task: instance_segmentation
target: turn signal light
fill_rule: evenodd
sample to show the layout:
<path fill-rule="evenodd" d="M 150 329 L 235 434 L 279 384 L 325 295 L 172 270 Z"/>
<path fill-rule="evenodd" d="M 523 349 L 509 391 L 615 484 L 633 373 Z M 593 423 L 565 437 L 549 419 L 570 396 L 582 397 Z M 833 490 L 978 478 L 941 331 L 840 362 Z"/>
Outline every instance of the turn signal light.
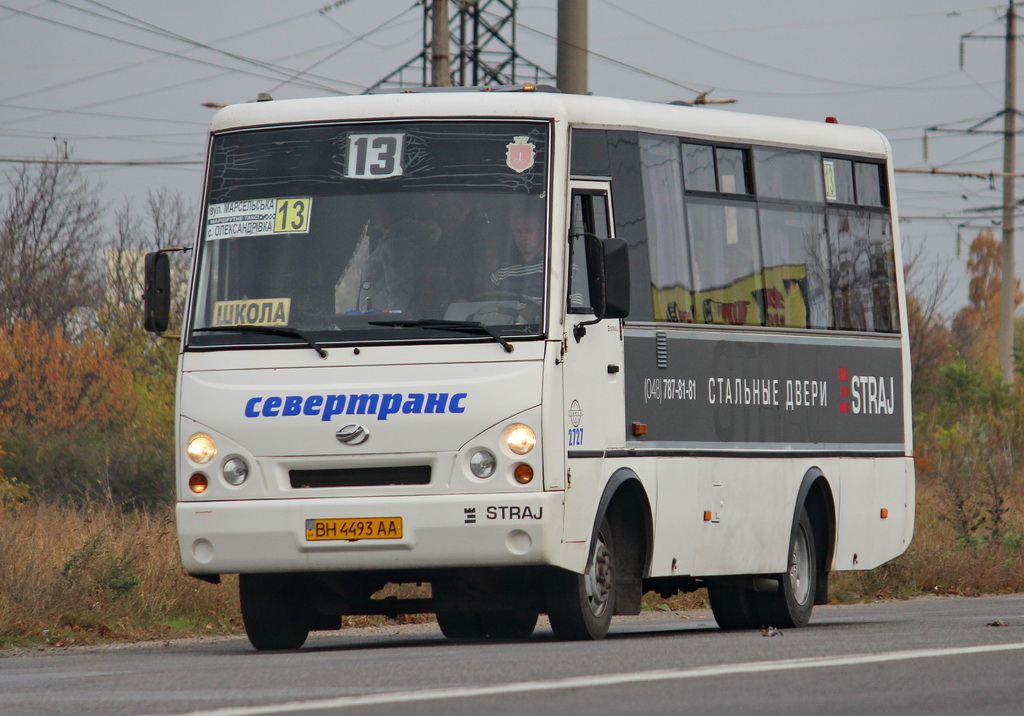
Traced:
<path fill-rule="evenodd" d="M 533 468 L 527 464 L 518 464 L 514 470 L 514 477 L 517 482 L 524 485 L 530 483 L 534 476 Z"/>
<path fill-rule="evenodd" d="M 191 491 L 196 494 L 202 494 L 208 489 L 208 479 L 203 473 L 195 473 L 190 478 L 188 484 Z"/>
<path fill-rule="evenodd" d="M 880 513 L 881 520 L 882 519 L 887 519 L 889 514 L 889 512 L 887 508 L 881 508 Z"/>

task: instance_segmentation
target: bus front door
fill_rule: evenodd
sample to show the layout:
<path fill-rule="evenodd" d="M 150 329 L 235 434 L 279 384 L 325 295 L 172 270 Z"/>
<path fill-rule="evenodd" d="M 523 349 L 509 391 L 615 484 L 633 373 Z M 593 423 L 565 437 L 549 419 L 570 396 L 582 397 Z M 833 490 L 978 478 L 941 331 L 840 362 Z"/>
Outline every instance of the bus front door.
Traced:
<path fill-rule="evenodd" d="M 583 235 L 588 233 L 603 238 L 611 237 L 612 213 L 608 182 L 578 181 L 572 183 L 570 211 L 569 250 L 566 275 L 568 280 L 563 360 L 561 364 L 563 372 L 564 432 L 567 467 L 565 538 L 569 543 L 589 540 L 594 526 L 595 511 L 602 492 L 604 453 L 607 448 L 624 444 L 623 346 L 620 319 L 595 321 L 594 309 L 590 306 Z"/>

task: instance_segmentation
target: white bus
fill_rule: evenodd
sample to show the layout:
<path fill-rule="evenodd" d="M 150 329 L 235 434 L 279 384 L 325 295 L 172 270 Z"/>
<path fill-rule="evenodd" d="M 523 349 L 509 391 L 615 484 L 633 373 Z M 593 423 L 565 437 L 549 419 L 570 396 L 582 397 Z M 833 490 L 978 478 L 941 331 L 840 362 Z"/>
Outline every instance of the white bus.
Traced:
<path fill-rule="evenodd" d="M 312 630 L 337 629 L 344 614 L 434 613 L 447 637 L 504 639 L 530 636 L 542 612 L 559 639 L 600 639 L 614 614 L 638 614 L 646 591 L 668 594 L 706 587 L 716 621 L 726 629 L 802 626 L 826 596 L 831 571 L 873 568 L 905 551 L 912 535 L 914 510 L 909 361 L 902 272 L 889 144 L 876 130 L 699 108 L 560 94 L 526 86 L 495 91 L 439 91 L 241 104 L 219 110 L 211 125 L 204 203 L 182 336 L 177 397 L 177 527 L 185 570 L 209 582 L 238 573 L 245 629 L 256 649 L 298 649 Z M 166 253 L 147 261 L 147 328 L 166 329 Z M 423 598 L 381 597 L 388 583 L 429 583 Z"/>

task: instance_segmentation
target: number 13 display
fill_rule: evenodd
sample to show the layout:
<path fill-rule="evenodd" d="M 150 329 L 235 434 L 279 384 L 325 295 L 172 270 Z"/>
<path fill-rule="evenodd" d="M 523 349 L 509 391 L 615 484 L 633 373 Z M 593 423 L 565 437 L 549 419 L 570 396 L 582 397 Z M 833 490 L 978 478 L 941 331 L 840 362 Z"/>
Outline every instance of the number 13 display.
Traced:
<path fill-rule="evenodd" d="M 353 134 L 349 136 L 346 177 L 356 179 L 377 179 L 403 175 L 402 157 L 404 134 Z"/>

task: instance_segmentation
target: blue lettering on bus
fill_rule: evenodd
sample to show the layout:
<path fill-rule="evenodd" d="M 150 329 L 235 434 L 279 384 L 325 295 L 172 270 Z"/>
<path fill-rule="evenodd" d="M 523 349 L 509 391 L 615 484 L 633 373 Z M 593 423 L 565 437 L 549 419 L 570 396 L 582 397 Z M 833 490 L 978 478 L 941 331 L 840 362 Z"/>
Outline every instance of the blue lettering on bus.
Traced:
<path fill-rule="evenodd" d="M 468 393 L 361 393 L 348 395 L 344 394 L 267 396 L 253 396 L 245 402 L 244 415 L 249 418 L 271 418 L 303 416 L 319 416 L 322 421 L 331 421 L 335 416 L 348 415 L 373 415 L 378 420 L 386 420 L 393 414 L 427 414 L 464 413 L 466 409 L 465 402 L 468 398 Z"/>

